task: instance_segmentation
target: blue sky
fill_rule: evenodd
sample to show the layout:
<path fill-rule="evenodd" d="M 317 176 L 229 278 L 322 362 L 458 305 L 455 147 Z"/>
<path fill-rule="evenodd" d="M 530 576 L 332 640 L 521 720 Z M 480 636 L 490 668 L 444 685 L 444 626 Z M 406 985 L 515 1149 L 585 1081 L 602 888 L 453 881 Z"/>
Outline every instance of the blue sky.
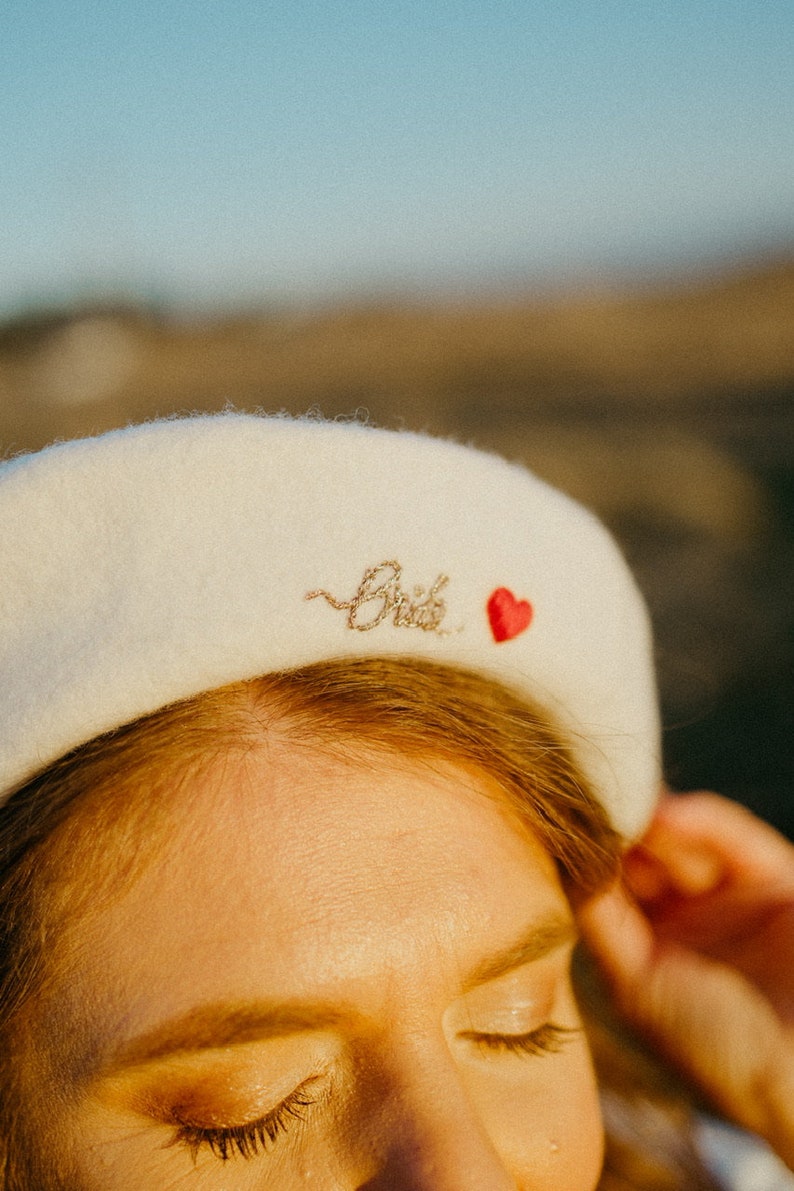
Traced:
<path fill-rule="evenodd" d="M 794 7 L 789 0 L 513 0 L 417 2 L 218 0 L 4 0 L 0 14 L 0 312 L 60 299 L 117 293 L 183 303 L 315 298 L 348 293 L 537 283 L 642 268 L 667 269 L 794 242 Z"/>

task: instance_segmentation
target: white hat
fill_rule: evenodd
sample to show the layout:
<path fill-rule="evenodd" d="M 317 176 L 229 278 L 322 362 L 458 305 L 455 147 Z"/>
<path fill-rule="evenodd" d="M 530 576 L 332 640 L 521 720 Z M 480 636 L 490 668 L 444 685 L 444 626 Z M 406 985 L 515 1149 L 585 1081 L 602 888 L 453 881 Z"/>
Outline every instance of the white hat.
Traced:
<path fill-rule="evenodd" d="M 368 655 L 423 657 L 484 672 L 533 697 L 568 735 L 576 757 L 620 831 L 636 836 L 651 814 L 659 782 L 658 722 L 647 612 L 616 544 L 591 514 L 517 465 L 446 441 L 348 423 L 226 414 L 150 423 L 12 459 L 0 469 L 0 799 L 72 748 L 165 705 L 223 684 L 324 659 Z"/>

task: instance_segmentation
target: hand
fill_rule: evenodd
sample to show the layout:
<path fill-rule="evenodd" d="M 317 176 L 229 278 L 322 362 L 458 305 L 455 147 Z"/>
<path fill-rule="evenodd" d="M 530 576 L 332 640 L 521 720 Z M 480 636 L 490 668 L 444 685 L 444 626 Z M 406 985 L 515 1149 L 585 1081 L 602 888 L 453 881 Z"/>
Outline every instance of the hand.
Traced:
<path fill-rule="evenodd" d="M 622 1013 L 648 1036 L 736 1123 L 763 1136 L 794 1170 L 794 846 L 746 810 L 714 794 L 665 795 L 644 839 L 625 856 L 624 888 L 615 888 L 587 905 L 581 915 L 584 938 L 601 965 Z"/>

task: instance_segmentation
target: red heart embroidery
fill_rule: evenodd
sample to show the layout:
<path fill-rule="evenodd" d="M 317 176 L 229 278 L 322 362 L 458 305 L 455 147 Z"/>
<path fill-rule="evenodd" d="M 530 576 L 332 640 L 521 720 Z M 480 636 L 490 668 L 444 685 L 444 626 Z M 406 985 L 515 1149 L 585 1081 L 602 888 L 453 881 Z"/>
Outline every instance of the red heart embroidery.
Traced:
<path fill-rule="evenodd" d="M 487 601 L 487 612 L 493 637 L 497 643 L 513 639 L 526 630 L 530 625 L 533 615 L 533 609 L 528 600 L 518 600 L 508 588 L 500 587 L 493 592 Z"/>

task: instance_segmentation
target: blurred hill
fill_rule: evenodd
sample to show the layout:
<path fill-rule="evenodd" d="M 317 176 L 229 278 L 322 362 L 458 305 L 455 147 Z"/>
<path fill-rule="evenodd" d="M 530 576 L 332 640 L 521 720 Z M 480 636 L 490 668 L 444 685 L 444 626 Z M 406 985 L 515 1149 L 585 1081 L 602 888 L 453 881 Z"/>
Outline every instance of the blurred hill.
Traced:
<path fill-rule="evenodd" d="M 784 419 L 787 435 L 794 434 L 790 401 L 794 375 L 794 264 L 792 260 L 702 283 L 627 293 L 589 293 L 543 301 L 527 299 L 477 304 L 378 304 L 298 311 L 254 312 L 202 321 L 181 322 L 136 309 L 91 309 L 29 314 L 0 326 L 0 434 L 4 446 L 30 448 L 56 435 L 70 435 L 184 408 L 215 408 L 226 399 L 242 406 L 304 411 L 315 405 L 330 417 L 364 405 L 376 421 L 472 432 L 544 419 L 647 418 L 684 420 L 717 432 L 716 420 L 730 419 L 721 429 L 745 440 L 769 417 Z M 751 446 L 762 455 L 775 454 L 781 426 L 770 442 L 762 431 Z"/>
<path fill-rule="evenodd" d="M 794 834 L 794 703 L 792 611 L 794 582 L 794 258 L 693 281 L 535 298 L 429 303 L 386 301 L 307 309 L 247 311 L 192 320 L 129 307 L 32 312 L 0 325 L 0 454 L 35 448 L 56 437 L 72 437 L 175 411 L 238 408 L 345 416 L 364 410 L 376 423 L 447 433 L 522 460 L 598 510 L 621 538 L 650 601 L 656 625 L 670 777 L 682 785 L 710 784 L 747 801 Z"/>

